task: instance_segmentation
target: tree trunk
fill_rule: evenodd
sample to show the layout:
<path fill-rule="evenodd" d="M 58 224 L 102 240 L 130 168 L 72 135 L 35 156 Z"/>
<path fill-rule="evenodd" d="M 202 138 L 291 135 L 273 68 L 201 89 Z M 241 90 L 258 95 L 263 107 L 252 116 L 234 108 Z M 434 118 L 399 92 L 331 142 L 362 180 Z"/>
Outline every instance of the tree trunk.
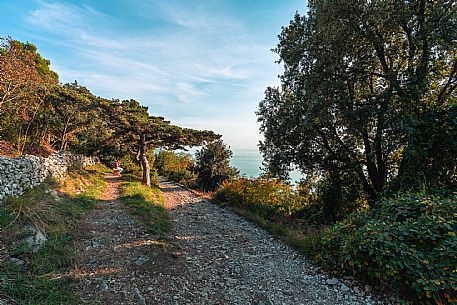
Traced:
<path fill-rule="evenodd" d="M 145 135 L 141 135 L 140 138 L 140 160 L 143 172 L 142 183 L 149 187 L 151 186 L 150 177 L 150 168 L 149 163 L 147 159 L 147 148 L 146 139 Z"/>
<path fill-rule="evenodd" d="M 42 104 L 42 100 L 40 100 L 40 101 L 33 113 L 32 117 L 29 122 L 25 131 L 24 136 L 23 144 L 20 150 L 20 155 L 23 155 L 26 148 L 27 142 L 28 137 L 30 129 L 35 120 L 37 114 Z"/>
<path fill-rule="evenodd" d="M 61 142 L 59 151 L 61 151 L 65 150 L 66 142 L 67 130 L 69 122 L 70 119 L 68 117 L 65 122 L 63 130 L 61 134 L 60 140 Z"/>
<path fill-rule="evenodd" d="M 330 223 L 334 223 L 340 216 L 343 202 L 342 193 L 342 183 L 341 179 L 340 170 L 338 164 L 331 164 L 330 167 L 329 175 L 327 179 L 329 179 L 330 185 L 324 192 L 323 201 L 323 211 L 325 220 Z"/>

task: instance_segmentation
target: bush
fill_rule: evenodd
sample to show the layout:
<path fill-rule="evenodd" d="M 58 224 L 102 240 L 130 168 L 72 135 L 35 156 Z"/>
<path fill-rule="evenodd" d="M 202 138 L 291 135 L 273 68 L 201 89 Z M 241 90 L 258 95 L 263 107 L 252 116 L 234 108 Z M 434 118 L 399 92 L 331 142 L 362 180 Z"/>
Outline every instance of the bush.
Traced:
<path fill-rule="evenodd" d="M 456 197 L 450 198 L 443 198 L 432 196 L 423 196 L 405 195 L 394 199 L 385 199 L 380 202 L 377 210 L 353 214 L 352 216 L 315 236 L 308 237 L 306 241 L 308 251 L 312 258 L 328 269 L 337 270 L 380 285 L 382 283 L 411 299 L 415 299 L 422 304 L 450 304 L 457 301 L 457 217 L 457 206 Z"/>
<path fill-rule="evenodd" d="M 290 185 L 285 184 L 278 180 L 272 180 L 260 178 L 254 179 L 243 178 L 233 181 L 227 181 L 223 183 L 221 188 L 217 191 L 214 197 L 216 201 L 228 203 L 240 207 L 256 211 L 262 214 L 262 216 L 272 216 L 276 215 L 290 216 L 300 211 L 304 208 L 305 202 L 298 192 L 294 191 Z"/>
<path fill-rule="evenodd" d="M 163 176 L 170 180 L 177 182 L 191 188 L 196 186 L 197 180 L 196 174 L 194 170 L 195 164 L 193 160 L 189 154 L 177 154 L 171 151 L 166 151 L 162 150 L 157 154 L 154 162 L 154 166 L 156 169 L 158 174 Z"/>
<path fill-rule="evenodd" d="M 233 178 L 239 175 L 239 171 L 233 167 L 231 167 L 229 163 L 232 153 L 229 147 L 222 142 L 222 140 L 216 140 L 216 141 L 209 143 L 199 151 L 196 154 L 196 168 L 198 175 L 198 186 L 201 190 L 208 191 L 214 191 L 225 181 Z"/>
<path fill-rule="evenodd" d="M 295 190 L 291 185 L 276 179 L 260 178 L 254 179 L 242 178 L 237 180 L 224 182 L 214 196 L 215 201 L 223 202 L 240 207 L 249 209 L 254 212 L 258 210 L 257 212 L 263 211 L 263 216 L 269 213 L 269 216 L 292 217 L 305 222 L 319 224 L 326 223 L 329 219 L 326 209 L 326 205 L 322 197 L 321 189 L 321 185 L 308 181 L 301 181 Z M 349 211 L 360 210 L 366 209 L 364 201 L 360 200 L 355 202 L 350 205 L 345 205 L 345 209 L 341 212 L 340 217 Z"/>

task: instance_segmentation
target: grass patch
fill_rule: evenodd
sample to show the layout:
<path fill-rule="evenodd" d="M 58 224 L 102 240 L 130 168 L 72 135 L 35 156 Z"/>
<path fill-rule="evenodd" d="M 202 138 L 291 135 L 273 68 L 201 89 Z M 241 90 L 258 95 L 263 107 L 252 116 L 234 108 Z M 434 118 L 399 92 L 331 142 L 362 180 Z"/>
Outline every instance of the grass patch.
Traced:
<path fill-rule="evenodd" d="M 106 184 L 102 177 L 105 169 L 99 165 L 82 170 L 72 169 L 65 178 L 58 182 L 48 180 L 36 188 L 26 190 L 22 196 L 15 198 L 11 197 L 6 199 L 0 210 L 0 227 L 2 231 L 1 242 L 9 248 L 7 257 L 14 257 L 23 261 L 24 265 L 16 265 L 7 258 L 0 264 L 0 295 L 7 296 L 13 304 L 26 304 L 30 305 L 47 304 L 81 304 L 74 293 L 72 283 L 64 276 L 72 268 L 75 251 L 75 238 L 73 234 L 79 220 L 84 212 L 94 207 Z M 24 230 L 24 225 L 32 225 L 46 233 L 48 239 L 42 248 L 36 253 L 31 252 L 27 244 L 22 239 L 28 235 Z"/>
<path fill-rule="evenodd" d="M 110 174 L 113 172 L 108 168 L 102 164 L 98 164 L 89 166 L 83 169 L 74 169 L 69 171 L 66 178 L 59 181 L 59 191 L 66 194 L 74 196 L 79 195 L 99 199 L 101 194 L 107 183 L 103 178 L 104 175 Z"/>
<path fill-rule="evenodd" d="M 162 191 L 156 186 L 148 187 L 135 180 L 134 177 L 129 176 L 125 177 L 121 189 L 121 200 L 133 209 L 131 209 L 133 215 L 137 216 L 151 233 L 159 235 L 163 235 L 170 231 L 171 225 L 168 214 L 164 207 L 164 199 Z"/>
<path fill-rule="evenodd" d="M 2 266 L 0 273 L 1 286 L 0 291 L 18 304 L 36 305 L 40 304 L 81 304 L 73 292 L 73 284 L 62 276 L 71 265 L 74 250 L 72 236 L 60 234 L 51 236 L 41 250 L 27 258 L 20 256 L 27 264 L 23 266 L 18 266 L 12 263 Z"/>

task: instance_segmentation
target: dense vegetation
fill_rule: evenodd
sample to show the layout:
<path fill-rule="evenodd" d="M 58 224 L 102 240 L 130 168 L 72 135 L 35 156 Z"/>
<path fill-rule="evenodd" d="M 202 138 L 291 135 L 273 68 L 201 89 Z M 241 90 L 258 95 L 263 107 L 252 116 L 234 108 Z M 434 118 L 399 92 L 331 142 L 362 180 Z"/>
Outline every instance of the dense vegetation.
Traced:
<path fill-rule="evenodd" d="M 223 182 L 239 175 L 239 171 L 236 169 L 230 166 L 229 162 L 232 155 L 231 149 L 220 140 L 209 143 L 196 153 L 196 168 L 198 175 L 198 187 L 205 191 L 215 191 Z"/>
<path fill-rule="evenodd" d="M 452 304 L 457 299 L 457 273 L 455 269 L 457 265 L 457 195 L 446 195 L 406 194 L 380 200 L 376 209 L 365 209 L 354 212 L 333 226 L 324 226 L 316 225 L 323 214 L 318 195 L 294 190 L 288 185 L 276 180 L 260 179 L 241 179 L 236 181 L 227 182 L 215 193 L 214 201 L 223 204 L 229 204 L 236 212 L 258 224 L 302 251 L 308 256 L 331 272 L 352 276 L 372 285 L 379 290 L 394 292 L 416 303 Z"/>
<path fill-rule="evenodd" d="M 298 191 L 294 191 L 291 186 L 278 180 L 258 179 L 249 179 L 243 178 L 235 181 L 226 181 L 215 195 L 215 200 L 219 202 L 228 202 L 233 205 L 253 211 L 262 216 L 269 219 L 275 219 L 281 216 L 286 217 L 296 215 L 303 210 L 306 205 L 313 203 L 304 201 L 305 197 L 300 195 Z"/>
<path fill-rule="evenodd" d="M 457 201 L 455 196 L 449 198 L 429 195 L 405 195 L 398 197 L 379 201 L 377 209 L 352 215 L 340 223 L 318 234 L 307 237 L 303 243 L 306 252 L 316 261 L 330 270 L 337 270 L 343 273 L 355 276 L 382 288 L 406 295 L 410 299 L 416 299 L 422 303 L 451 304 L 457 301 L 457 239 Z"/>
<path fill-rule="evenodd" d="M 331 202 L 336 208 L 354 197 L 366 197 L 372 207 L 386 190 L 392 192 L 415 189 L 425 187 L 457 188 L 457 121 L 456 89 L 457 84 L 456 29 L 455 1 L 313 1 L 309 3 L 309 12 L 307 16 L 296 15 L 289 25 L 282 30 L 276 51 L 285 70 L 281 78 L 281 88 L 268 88 L 257 115 L 266 140 L 260 146 L 269 171 L 283 177 L 290 166 L 295 165 L 310 177 L 316 176 L 326 180 L 332 191 Z"/>
<path fill-rule="evenodd" d="M 25 153 L 44 154 L 58 150 L 67 150 L 88 155 L 97 154 L 105 161 L 113 161 L 113 158 L 127 155 L 141 166 L 143 173 L 143 184 L 151 186 L 149 158 L 154 148 L 162 148 L 177 149 L 186 146 L 198 146 L 221 137 L 210 131 L 201 131 L 179 127 L 171 124 L 162 117 L 149 115 L 148 108 L 133 100 L 111 100 L 95 96 L 87 89 L 76 82 L 62 85 L 58 83 L 58 75 L 49 68 L 50 62 L 42 57 L 37 51 L 36 47 L 29 43 L 22 43 L 11 38 L 1 39 L 0 50 L 0 136 L 1 148 L 9 147 L 7 153 L 20 155 Z"/>
<path fill-rule="evenodd" d="M 307 16 L 296 14 L 279 36 L 279 44 L 275 50 L 284 66 L 280 88 L 268 88 L 257 113 L 265 139 L 259 146 L 265 161 L 265 179 L 244 179 L 224 183 L 214 196 L 217 202 L 228 203 L 239 213 L 278 235 L 303 251 L 329 271 L 355 277 L 383 291 L 395 292 L 415 304 L 452 304 L 457 302 L 457 127 L 457 39 L 456 9 L 454 1 L 340 1 L 310 1 Z M 307 177 L 294 189 L 281 182 L 292 167 L 298 167 Z"/>
<path fill-rule="evenodd" d="M 175 181 L 191 188 L 197 188 L 203 191 L 214 191 L 224 182 L 239 176 L 239 171 L 229 165 L 232 153 L 229 147 L 220 140 L 217 140 L 209 143 L 196 152 L 195 156 L 195 160 L 188 154 L 162 150 L 156 156 L 154 164 L 159 174 L 170 180 Z"/>
<path fill-rule="evenodd" d="M 173 151 L 161 150 L 156 156 L 154 163 L 155 168 L 157 169 L 157 173 L 165 177 L 169 180 L 177 182 L 187 187 L 192 188 L 197 187 L 197 175 L 195 171 L 195 163 L 189 154 L 183 153 L 174 153 Z"/>

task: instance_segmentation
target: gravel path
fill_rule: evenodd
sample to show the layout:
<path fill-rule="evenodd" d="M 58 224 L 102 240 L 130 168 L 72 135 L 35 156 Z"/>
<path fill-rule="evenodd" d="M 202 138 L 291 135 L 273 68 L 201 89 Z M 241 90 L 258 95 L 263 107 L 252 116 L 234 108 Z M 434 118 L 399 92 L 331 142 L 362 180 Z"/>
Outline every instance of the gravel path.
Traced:
<path fill-rule="evenodd" d="M 107 177 L 109 184 L 104 194 L 104 199 L 98 203 L 96 209 L 86 216 L 81 225 L 81 230 L 79 238 L 81 242 L 76 256 L 75 267 L 70 276 L 76 281 L 76 287 L 79 295 L 85 304 L 157 304 L 151 301 L 153 294 L 162 293 L 158 290 L 161 285 L 162 266 L 180 266 L 169 252 L 166 241 L 157 236 L 149 234 L 143 226 L 130 215 L 129 208 L 118 199 L 120 182 L 118 177 Z"/>
<path fill-rule="evenodd" d="M 119 181 L 111 177 L 105 200 L 101 202 L 96 210 L 89 214 L 82 225 L 83 231 L 80 237 L 82 241 L 76 260 L 76 266 L 72 276 L 76 281 L 79 294 L 86 304 L 272 304 L 382 304 L 374 297 L 349 287 L 337 279 L 328 277 L 289 247 L 274 239 L 264 231 L 227 210 L 222 209 L 200 198 L 191 192 L 173 183 L 162 181 L 160 185 L 166 197 L 166 207 L 170 212 L 173 228 L 167 240 L 157 236 L 149 235 L 145 229 L 129 215 L 128 210 L 118 199 Z"/>
<path fill-rule="evenodd" d="M 185 258 L 188 278 L 184 279 L 186 284 L 175 292 L 176 304 L 349 304 L 383 304 L 374 297 L 364 292 L 359 288 L 350 288 L 340 281 L 325 275 L 295 251 L 271 237 L 268 233 L 229 211 L 220 208 L 198 197 L 184 188 L 169 182 L 163 182 L 159 185 L 165 193 L 173 224 L 173 239 Z M 164 304 L 174 304 L 164 299 Z M 174 279 L 170 274 L 170 284 Z"/>

